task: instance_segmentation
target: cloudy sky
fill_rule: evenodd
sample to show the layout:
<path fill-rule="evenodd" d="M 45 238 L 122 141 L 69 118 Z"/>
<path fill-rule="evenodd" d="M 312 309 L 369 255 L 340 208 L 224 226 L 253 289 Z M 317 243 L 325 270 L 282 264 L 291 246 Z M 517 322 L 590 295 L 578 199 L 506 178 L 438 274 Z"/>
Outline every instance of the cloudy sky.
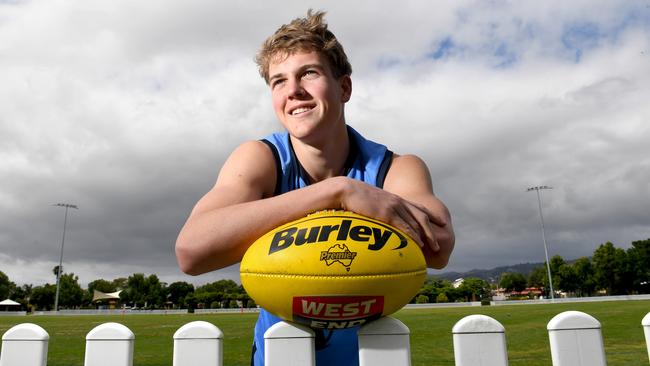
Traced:
<path fill-rule="evenodd" d="M 465 270 L 544 260 L 537 197 L 526 188 L 543 184 L 554 187 L 541 193 L 550 254 L 570 259 L 591 255 L 599 244 L 609 241 L 625 249 L 634 240 L 650 238 L 650 1 L 550 1 L 538 2 L 474 1 L 305 1 L 221 2 L 204 0 L 166 1 L 0 0 L 0 269 L 18 284 L 56 282 L 51 269 L 58 264 L 65 209 L 51 204 L 72 203 L 80 208 L 69 212 L 63 268 L 78 275 L 83 285 L 93 280 L 155 273 L 165 282 L 181 280 L 201 284 L 223 278 L 238 279 L 237 266 L 196 277 L 185 276 L 178 269 L 173 250 L 177 233 L 197 199 L 211 187 L 229 151 L 245 140 L 259 138 L 279 128 L 270 106 L 269 90 L 257 74 L 253 57 L 262 41 L 280 25 L 306 13 L 308 7 L 328 10 L 327 21 L 346 49 L 353 66 L 354 94 L 346 109 L 348 123 L 372 139 L 379 140 L 398 153 L 416 153 L 429 164 L 436 194 L 451 208 L 458 244 L 447 270 Z"/>

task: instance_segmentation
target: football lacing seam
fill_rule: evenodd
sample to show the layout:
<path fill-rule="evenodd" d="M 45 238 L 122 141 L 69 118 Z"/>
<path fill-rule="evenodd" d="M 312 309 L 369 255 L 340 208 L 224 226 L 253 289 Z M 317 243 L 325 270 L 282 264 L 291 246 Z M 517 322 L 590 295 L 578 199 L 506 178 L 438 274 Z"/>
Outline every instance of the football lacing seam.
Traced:
<path fill-rule="evenodd" d="M 313 274 L 292 274 L 270 273 L 241 272 L 241 275 L 247 275 L 267 277 L 292 277 L 315 278 L 338 277 L 342 279 L 368 278 L 372 278 L 393 277 L 393 276 L 402 277 L 423 274 L 427 273 L 425 269 L 420 271 L 404 272 L 385 274 L 352 275 L 348 275 L 342 274 L 338 275 L 334 274 L 325 274 L 321 275 Z"/>

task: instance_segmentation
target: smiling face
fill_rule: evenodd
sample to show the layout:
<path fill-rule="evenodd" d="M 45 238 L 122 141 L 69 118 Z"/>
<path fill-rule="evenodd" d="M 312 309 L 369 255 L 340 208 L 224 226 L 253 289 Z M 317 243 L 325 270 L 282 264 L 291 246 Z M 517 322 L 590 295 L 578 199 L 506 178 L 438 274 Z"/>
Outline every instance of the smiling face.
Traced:
<path fill-rule="evenodd" d="M 277 57 L 269 66 L 269 84 L 271 88 L 273 107 L 277 117 L 290 134 L 295 138 L 308 142 L 312 140 L 327 136 L 327 131 L 345 126 L 344 109 L 344 104 L 349 100 L 351 92 L 351 80 L 349 76 L 345 75 L 338 79 L 334 78 L 328 62 L 320 53 L 314 51 L 291 54 L 286 57 Z"/>

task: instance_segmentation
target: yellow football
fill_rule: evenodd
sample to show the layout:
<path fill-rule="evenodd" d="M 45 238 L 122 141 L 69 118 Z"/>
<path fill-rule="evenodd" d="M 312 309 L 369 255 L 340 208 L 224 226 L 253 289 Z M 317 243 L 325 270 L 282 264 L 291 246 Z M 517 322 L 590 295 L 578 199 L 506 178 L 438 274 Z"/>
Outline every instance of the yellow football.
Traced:
<path fill-rule="evenodd" d="M 399 230 L 382 222 L 350 212 L 338 211 L 325 211 L 312 214 L 281 226 L 265 234 L 252 244 L 243 257 L 240 268 L 241 281 L 248 294 L 263 308 L 280 318 L 315 328 L 334 329 L 353 327 L 392 313 L 400 309 L 416 295 L 426 278 L 426 263 L 421 250 L 413 240 Z"/>

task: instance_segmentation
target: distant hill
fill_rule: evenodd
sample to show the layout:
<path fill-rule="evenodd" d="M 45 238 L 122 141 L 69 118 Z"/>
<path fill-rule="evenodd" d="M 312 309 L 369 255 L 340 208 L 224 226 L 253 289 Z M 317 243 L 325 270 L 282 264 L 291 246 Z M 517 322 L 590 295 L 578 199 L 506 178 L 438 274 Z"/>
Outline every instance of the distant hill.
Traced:
<path fill-rule="evenodd" d="M 446 272 L 438 273 L 429 276 L 432 277 L 452 281 L 459 278 L 479 278 L 491 283 L 497 282 L 503 272 L 518 272 L 528 276 L 535 268 L 546 265 L 543 263 L 524 263 L 522 264 L 496 267 L 492 269 L 475 269 L 465 272 Z"/>

